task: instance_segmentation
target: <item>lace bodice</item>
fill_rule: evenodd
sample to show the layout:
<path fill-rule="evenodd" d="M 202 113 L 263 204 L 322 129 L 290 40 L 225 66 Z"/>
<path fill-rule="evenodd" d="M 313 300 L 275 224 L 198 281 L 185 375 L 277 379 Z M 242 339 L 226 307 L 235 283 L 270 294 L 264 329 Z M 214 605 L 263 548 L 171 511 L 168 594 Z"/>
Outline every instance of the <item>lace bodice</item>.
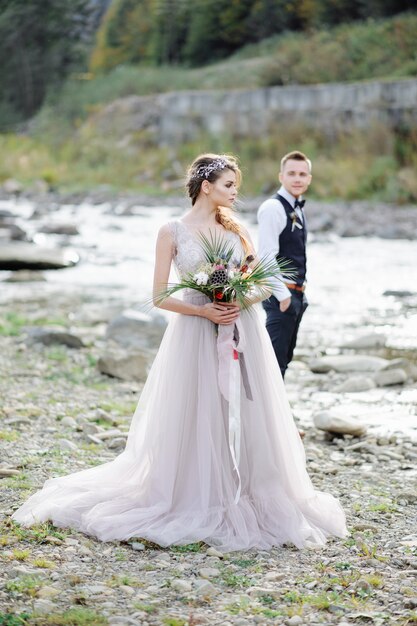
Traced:
<path fill-rule="evenodd" d="M 198 269 L 205 259 L 201 244 L 197 233 L 191 230 L 184 224 L 181 221 L 177 220 L 169 223 L 170 230 L 175 244 L 174 263 L 176 271 L 179 277 L 183 276 Z M 240 238 L 238 235 L 230 231 L 224 230 L 224 237 L 233 242 L 235 246 L 235 251 L 231 261 L 239 263 L 243 256 L 243 251 Z"/>

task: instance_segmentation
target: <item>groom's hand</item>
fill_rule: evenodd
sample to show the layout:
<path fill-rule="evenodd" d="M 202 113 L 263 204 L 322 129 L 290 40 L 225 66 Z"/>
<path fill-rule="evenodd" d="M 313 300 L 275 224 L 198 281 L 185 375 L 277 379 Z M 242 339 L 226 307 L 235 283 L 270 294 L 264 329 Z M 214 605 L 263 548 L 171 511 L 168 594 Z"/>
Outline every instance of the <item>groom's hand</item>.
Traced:
<path fill-rule="evenodd" d="M 281 312 L 285 312 L 289 307 L 291 303 L 291 297 L 289 297 L 281 301 L 280 302 L 279 306 Z"/>

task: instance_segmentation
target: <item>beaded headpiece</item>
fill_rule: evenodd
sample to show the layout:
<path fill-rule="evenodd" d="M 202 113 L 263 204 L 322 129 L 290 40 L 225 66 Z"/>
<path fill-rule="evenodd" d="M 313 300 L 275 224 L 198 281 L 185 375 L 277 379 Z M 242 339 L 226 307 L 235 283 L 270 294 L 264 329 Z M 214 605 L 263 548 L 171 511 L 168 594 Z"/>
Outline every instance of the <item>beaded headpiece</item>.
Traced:
<path fill-rule="evenodd" d="M 231 167 L 227 160 L 223 157 L 218 157 L 208 164 L 199 166 L 196 171 L 196 175 L 200 177 L 201 176 L 207 180 L 211 174 L 215 171 L 220 171 L 229 167 Z"/>

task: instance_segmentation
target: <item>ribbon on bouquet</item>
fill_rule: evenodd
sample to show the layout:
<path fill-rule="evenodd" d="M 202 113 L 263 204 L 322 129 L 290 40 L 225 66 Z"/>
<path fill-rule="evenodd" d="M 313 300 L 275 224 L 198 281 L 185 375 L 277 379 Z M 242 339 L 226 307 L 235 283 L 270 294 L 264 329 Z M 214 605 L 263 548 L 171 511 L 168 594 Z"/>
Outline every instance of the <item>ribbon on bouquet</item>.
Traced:
<path fill-rule="evenodd" d="M 217 348 L 219 364 L 218 377 L 220 390 L 223 396 L 228 402 L 228 424 L 229 448 L 238 480 L 238 487 L 234 502 L 238 503 L 241 493 L 241 479 L 239 470 L 241 435 L 240 399 L 241 381 L 242 380 L 246 395 L 249 400 L 253 399 L 250 387 L 243 350 L 246 344 L 245 336 L 241 320 L 239 319 L 233 324 L 218 326 Z"/>

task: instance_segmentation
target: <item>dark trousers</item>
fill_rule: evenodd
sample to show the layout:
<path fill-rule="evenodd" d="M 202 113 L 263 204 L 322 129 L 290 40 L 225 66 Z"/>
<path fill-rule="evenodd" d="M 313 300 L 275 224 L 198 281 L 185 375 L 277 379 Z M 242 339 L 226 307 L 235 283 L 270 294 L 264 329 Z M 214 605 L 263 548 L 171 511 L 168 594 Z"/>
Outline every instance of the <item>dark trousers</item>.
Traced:
<path fill-rule="evenodd" d="M 280 311 L 278 300 L 273 295 L 262 303 L 267 316 L 266 321 L 266 327 L 270 337 L 283 378 L 287 368 L 293 357 L 293 353 L 295 348 L 299 326 L 304 313 L 308 305 L 308 303 L 304 293 L 293 290 L 291 293 L 291 303 L 288 309 L 284 312 Z"/>

